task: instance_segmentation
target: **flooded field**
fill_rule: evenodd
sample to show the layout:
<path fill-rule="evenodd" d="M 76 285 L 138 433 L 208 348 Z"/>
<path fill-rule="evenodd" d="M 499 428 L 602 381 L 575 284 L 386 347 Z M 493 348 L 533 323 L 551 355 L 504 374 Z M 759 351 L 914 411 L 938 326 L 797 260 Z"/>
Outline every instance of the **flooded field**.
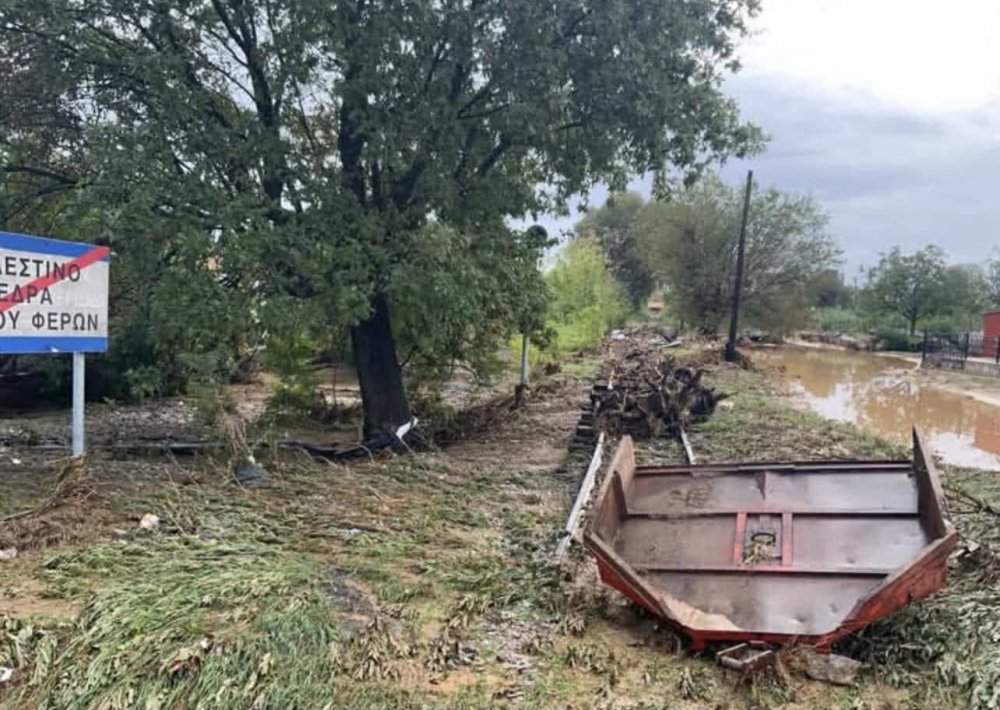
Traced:
<path fill-rule="evenodd" d="M 887 438 L 907 444 L 912 426 L 920 426 L 930 440 L 932 448 L 947 462 L 957 465 L 1000 470 L 1000 407 L 981 402 L 969 396 L 942 389 L 916 371 L 917 365 L 911 361 L 866 353 L 787 347 L 768 351 L 757 351 L 753 357 L 762 364 L 783 367 L 789 381 L 810 409 L 828 418 L 853 423 L 872 430 Z"/>

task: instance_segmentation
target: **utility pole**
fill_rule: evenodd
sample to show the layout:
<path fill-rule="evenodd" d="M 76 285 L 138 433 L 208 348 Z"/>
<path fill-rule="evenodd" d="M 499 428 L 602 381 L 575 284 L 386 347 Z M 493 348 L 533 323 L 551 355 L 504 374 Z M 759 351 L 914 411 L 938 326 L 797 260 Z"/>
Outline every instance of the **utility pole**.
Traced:
<path fill-rule="evenodd" d="M 530 340 L 527 331 L 522 332 L 522 345 L 519 384 L 515 386 L 515 406 L 519 406 L 523 403 L 523 399 L 528 383 L 529 355 Z"/>
<path fill-rule="evenodd" d="M 737 358 L 736 344 L 738 329 L 738 320 L 743 279 L 745 254 L 747 225 L 753 180 L 753 173 L 751 169 L 748 173 L 739 239 L 736 269 L 736 273 L 728 341 L 725 350 L 725 361 L 730 362 L 735 362 Z"/>

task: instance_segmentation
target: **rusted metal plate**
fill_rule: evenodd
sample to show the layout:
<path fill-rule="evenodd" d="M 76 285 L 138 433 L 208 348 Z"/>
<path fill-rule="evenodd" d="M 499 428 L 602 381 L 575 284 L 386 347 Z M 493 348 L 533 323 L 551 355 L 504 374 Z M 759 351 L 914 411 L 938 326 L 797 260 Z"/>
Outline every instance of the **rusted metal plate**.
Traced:
<path fill-rule="evenodd" d="M 947 556 L 956 546 L 957 532 L 947 519 L 945 503 L 933 463 L 925 454 L 914 431 L 914 461 L 822 462 L 651 467 L 637 467 L 631 440 L 624 438 L 612 459 L 584 535 L 604 581 L 688 634 L 697 647 L 714 640 L 803 642 L 827 648 L 832 641 L 939 589 L 945 582 Z"/>

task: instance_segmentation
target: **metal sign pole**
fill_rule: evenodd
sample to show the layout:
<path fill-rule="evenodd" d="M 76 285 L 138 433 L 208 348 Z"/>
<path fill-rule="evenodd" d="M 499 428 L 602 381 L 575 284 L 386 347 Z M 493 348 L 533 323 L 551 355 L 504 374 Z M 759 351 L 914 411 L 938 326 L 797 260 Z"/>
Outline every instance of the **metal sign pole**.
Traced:
<path fill-rule="evenodd" d="M 528 376 L 529 354 L 529 337 L 526 332 L 522 334 L 522 348 L 520 370 L 520 383 L 522 387 L 527 385 Z"/>
<path fill-rule="evenodd" d="M 85 451 L 84 409 L 85 373 L 85 354 L 81 352 L 73 352 L 72 421 L 72 452 L 74 457 L 82 456 Z"/>

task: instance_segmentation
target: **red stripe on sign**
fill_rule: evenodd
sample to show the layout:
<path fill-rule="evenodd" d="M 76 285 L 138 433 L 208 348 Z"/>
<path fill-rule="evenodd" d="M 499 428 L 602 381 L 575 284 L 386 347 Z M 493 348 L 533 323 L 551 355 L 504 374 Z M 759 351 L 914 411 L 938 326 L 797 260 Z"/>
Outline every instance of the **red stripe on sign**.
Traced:
<path fill-rule="evenodd" d="M 66 263 L 61 271 L 62 275 L 51 274 L 37 279 L 21 287 L 25 293 L 28 289 L 34 289 L 38 292 L 63 280 L 68 276 L 70 267 L 75 266 L 80 270 L 107 257 L 110 253 L 110 247 L 99 246 Z M 14 301 L 10 295 L 0 300 L 0 312 L 4 312 L 24 302 L 23 300 Z"/>

